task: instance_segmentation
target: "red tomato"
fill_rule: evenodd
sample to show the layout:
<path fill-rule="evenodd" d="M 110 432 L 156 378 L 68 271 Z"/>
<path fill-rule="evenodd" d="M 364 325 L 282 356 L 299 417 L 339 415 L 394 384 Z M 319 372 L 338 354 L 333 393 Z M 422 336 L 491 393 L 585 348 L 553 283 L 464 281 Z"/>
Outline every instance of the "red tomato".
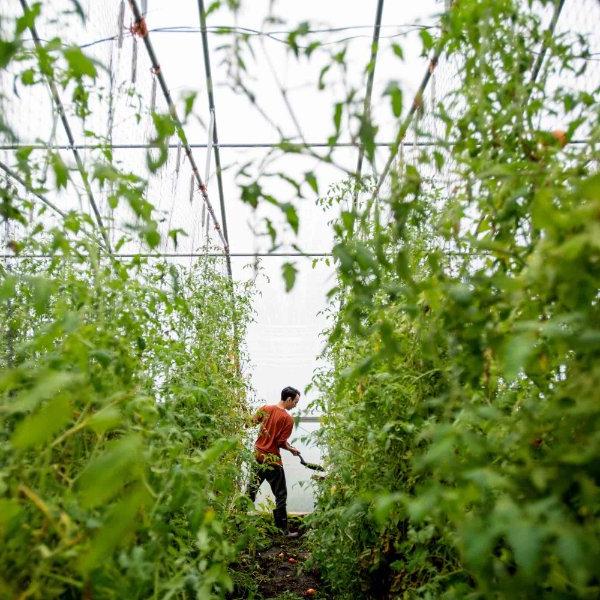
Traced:
<path fill-rule="evenodd" d="M 559 143 L 561 147 L 564 147 L 567 143 L 568 142 L 566 132 L 562 130 L 554 130 L 551 134 Z"/>

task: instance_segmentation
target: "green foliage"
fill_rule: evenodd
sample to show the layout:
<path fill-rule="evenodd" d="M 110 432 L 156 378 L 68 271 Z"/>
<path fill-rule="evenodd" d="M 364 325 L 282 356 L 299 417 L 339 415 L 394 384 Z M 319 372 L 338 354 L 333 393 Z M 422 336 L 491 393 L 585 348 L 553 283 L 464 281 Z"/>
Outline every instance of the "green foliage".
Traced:
<path fill-rule="evenodd" d="M 395 117 L 398 118 L 401 116 L 402 112 L 403 99 L 402 96 L 402 91 L 396 81 L 391 81 L 388 85 L 384 95 L 390 95 L 390 100 L 392 111 Z"/>
<path fill-rule="evenodd" d="M 0 408 L 3 424 L 0 434 L 0 499 L 4 507 L 0 523 L 0 587 L 4 596 L 42 598 L 79 596 L 83 592 L 101 598 L 185 597 L 190 592 L 202 597 L 222 597 L 232 584 L 226 566 L 246 543 L 246 532 L 239 528 L 238 503 L 243 430 L 245 385 L 237 370 L 236 344 L 230 324 L 234 320 L 242 334 L 247 305 L 244 295 L 235 297 L 235 313 L 230 300 L 228 280 L 217 274 L 209 263 L 187 273 L 163 263 L 116 277 L 110 267 L 95 270 L 64 262 L 50 274 L 26 264 L 4 275 L 0 320 L 10 328 L 11 345 L 3 344 L 4 369 L 0 372 Z"/>
<path fill-rule="evenodd" d="M 69 70 L 68 74 L 72 77 L 77 78 L 85 76 L 92 78 L 97 77 L 97 71 L 93 61 L 86 56 L 78 47 L 71 47 L 63 50 L 63 54 L 67 62 Z"/>
<path fill-rule="evenodd" d="M 282 266 L 282 275 L 284 280 L 286 292 L 290 292 L 293 288 L 295 284 L 297 273 L 297 269 L 294 264 L 289 262 L 285 262 Z"/>
<path fill-rule="evenodd" d="M 600 557 L 600 437 L 600 362 L 598 285 L 600 281 L 598 140 L 599 90 L 582 93 L 564 86 L 546 90 L 547 79 L 565 70 L 580 74 L 586 65 L 576 57 L 587 53 L 567 37 L 554 37 L 537 80 L 530 78 L 533 61 L 528 41 L 544 39 L 536 2 L 527 10 L 521 2 L 458 2 L 445 18 L 447 47 L 462 66 L 456 89 L 440 101 L 440 114 L 447 126 L 445 143 L 392 173 L 392 191 L 372 199 L 360 211 L 344 212 L 335 227 L 338 240 L 335 250 L 339 280 L 333 299 L 342 306 L 332 327 L 328 356 L 333 367 L 320 375 L 321 407 L 326 415 L 320 438 L 328 453 L 331 473 L 322 485 L 312 533 L 314 561 L 322 567 L 337 597 L 460 598 L 595 598 L 600 591 L 596 565 Z M 539 131 L 539 122 L 548 123 L 568 105 L 565 133 Z M 432 167 L 453 179 L 451 191 L 430 177 Z M 565 145 L 576 133 L 590 141 L 581 145 Z M 435 46 L 428 34 L 421 34 L 425 51 Z"/>
<path fill-rule="evenodd" d="M 222 266 L 208 258 L 186 269 L 161 261 L 148 262 L 140 256 L 120 262 L 106 252 L 108 235 L 86 209 L 63 211 L 44 196 L 78 193 L 65 158 L 58 150 L 25 147 L 6 160 L 24 186 L 2 172 L 0 207 L 6 252 L 44 255 L 44 259 L 10 258 L 0 266 L 0 598 L 223 598 L 234 587 L 228 567 L 241 550 L 254 547 L 258 527 L 245 516 L 247 501 L 241 494 L 241 466 L 245 455 L 246 383 L 240 371 L 243 338 L 249 314 L 250 289 L 235 285 L 222 274 Z M 13 23 L 2 15 L 0 66 L 15 72 L 15 86 L 55 86 L 72 94 L 67 113 L 100 146 L 82 159 L 80 176 L 113 210 L 124 204 L 131 214 L 127 232 L 110 231 L 117 252 L 136 235 L 146 248 L 157 248 L 161 242 L 157 212 L 147 197 L 147 180 L 120 167 L 104 139 L 81 123 L 90 112 L 100 67 L 81 50 L 55 38 L 36 47 L 26 41 L 44 6 L 37 2 Z M 155 137 L 146 162 L 153 173 L 166 162 L 169 141 L 178 130 L 172 116 L 154 114 Z M 72 0 L 66 13 L 84 16 L 80 2 Z M 183 98 L 186 118 L 193 108 L 194 96 Z M 0 133 L 11 140 L 10 124 L 0 120 Z M 186 232 L 175 228 L 164 233 L 175 241 Z M 298 224 L 294 207 L 285 207 L 291 225 Z M 63 15 L 52 14 L 59 24 Z"/>
<path fill-rule="evenodd" d="M 378 126 L 359 92 L 348 85 L 347 43 L 321 44 L 308 21 L 294 25 L 285 40 L 291 61 L 318 61 L 315 92 L 334 92 L 327 155 L 306 145 L 288 94 L 271 65 L 276 85 L 298 131 L 287 136 L 274 124 L 281 140 L 253 174 L 248 163 L 239 169 L 241 199 L 255 210 L 262 201 L 278 208 L 291 232 L 298 234 L 301 225 L 295 204 L 268 191 L 267 177 L 287 182 L 298 199 L 306 189 L 320 193 L 316 166 L 297 178 L 266 167 L 283 153 L 307 156 L 349 176 L 323 203 L 340 205 L 334 253 L 339 279 L 330 294 L 336 314 L 326 352 L 332 367 L 317 378 L 325 420 L 321 433 L 331 472 L 321 485 L 311 534 L 314 558 L 336 598 L 595 598 L 599 596 L 600 513 L 600 318 L 598 296 L 600 266 L 599 90 L 571 90 L 564 75 L 585 79 L 590 51 L 580 36 L 547 32 L 541 15 L 558 5 L 546 0 L 460 0 L 443 17 L 439 40 L 424 28 L 419 35 L 425 57 L 443 50 L 459 68 L 453 89 L 437 102 L 434 118 L 444 131 L 435 148 L 401 161 L 392 170 L 389 191 L 333 162 L 333 146 L 345 132 L 362 147 L 370 167 L 375 167 Z M 161 263 L 150 269 L 138 256 L 125 266 L 109 259 L 98 247 L 99 233 L 88 213 L 71 211 L 46 228 L 46 210 L 8 185 L 0 191 L 1 218 L 22 229 L 9 249 L 50 254 L 43 268 L 29 263 L 2 271 L 0 298 L 2 370 L 0 374 L 0 595 L 9 597 L 72 598 L 223 597 L 234 586 L 227 568 L 242 547 L 255 545 L 260 532 L 243 514 L 238 490 L 245 388 L 238 370 L 238 343 L 247 315 L 247 293 L 235 294 L 209 262 L 187 272 Z M 43 3 L 35 3 L 0 40 L 0 68 L 18 65 L 15 89 L 53 82 L 70 92 L 75 116 L 83 121 L 89 113 L 98 67 L 84 52 L 54 39 L 33 50 L 26 33 L 40 15 Z M 147 181 L 115 164 L 109 145 L 86 156 L 90 182 L 105 192 L 111 209 L 125 202 L 135 217 L 130 229 L 151 249 L 161 243 L 155 208 L 146 197 Z M 41 172 L 50 166 L 55 189 L 73 189 L 69 171 L 59 154 L 23 148 L 14 154 L 14 167 L 29 189 L 44 192 L 51 184 Z M 230 87 L 258 107 L 252 79 L 255 36 L 237 35 L 222 47 Z M 170 115 L 155 114 L 153 147 L 145 159 L 152 173 L 165 164 L 172 135 L 183 136 Z M 392 80 L 383 94 L 395 118 L 403 116 L 406 90 Z M 292 289 L 298 272 L 292 263 L 281 266 L 286 290 Z M 207 10 L 240 10 L 240 0 L 212 1 Z M 428 110 L 422 93 L 411 104 L 417 120 Z M 279 232 L 268 218 L 264 232 L 276 249 Z M 190 116 L 195 96 L 183 97 L 183 115 Z M 0 114 L 0 132 L 11 141 L 15 136 Z M 236 593 L 253 593 L 251 582 L 238 581 Z M 403 47 L 393 42 L 390 53 L 403 61 Z M 130 240 L 129 233 L 115 240 L 118 249 Z M 271 13 L 265 24 L 285 23 Z M 558 114 L 565 131 L 553 131 Z M 427 124 L 416 120 L 415 135 Z M 346 87 L 340 96 L 336 75 Z M 166 233 L 176 241 L 180 229 Z M 260 113 L 273 126 L 268 110 Z"/>

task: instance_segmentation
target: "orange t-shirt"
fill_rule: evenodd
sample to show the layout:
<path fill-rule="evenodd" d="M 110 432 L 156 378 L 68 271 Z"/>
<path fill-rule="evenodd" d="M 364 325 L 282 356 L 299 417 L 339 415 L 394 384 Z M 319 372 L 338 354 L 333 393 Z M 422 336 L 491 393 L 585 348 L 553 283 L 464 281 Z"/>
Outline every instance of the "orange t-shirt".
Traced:
<path fill-rule="evenodd" d="M 262 423 L 261 429 L 255 444 L 256 457 L 259 463 L 264 462 L 268 455 L 272 455 L 268 460 L 281 464 L 281 459 L 280 450 L 291 435 L 293 427 L 293 419 L 286 410 L 274 405 L 266 405 L 260 408 L 255 418 L 257 422 Z"/>

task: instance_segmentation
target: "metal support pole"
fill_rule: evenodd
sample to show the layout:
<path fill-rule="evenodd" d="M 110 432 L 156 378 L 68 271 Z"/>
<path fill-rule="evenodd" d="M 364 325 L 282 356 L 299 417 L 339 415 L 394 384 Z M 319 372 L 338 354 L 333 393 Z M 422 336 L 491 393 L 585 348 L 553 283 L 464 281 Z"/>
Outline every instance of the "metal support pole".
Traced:
<path fill-rule="evenodd" d="M 547 44 L 545 39 L 542 48 L 542 49 L 538 55 L 532 69 L 531 84 L 535 83 L 541 69 L 547 50 Z M 555 7 L 547 32 L 551 37 L 553 35 L 559 18 L 565 2 L 565 0 L 557 0 L 555 6 Z"/>
<path fill-rule="evenodd" d="M 178 115 L 170 92 L 153 48 L 145 21 L 139 8 L 136 0 L 129 0 L 129 4 L 135 19 L 135 31 L 142 38 L 152 66 L 152 70 L 158 80 L 161 90 L 169 108 L 170 114 L 176 126 L 177 131 L 203 199 L 206 205 L 215 227 L 222 242 L 226 256 L 230 252 L 227 241 L 224 236 L 209 199 L 206 187 L 199 172 L 189 144 L 181 121 Z"/>
<path fill-rule="evenodd" d="M 84 186 L 85 191 L 93 211 L 107 249 L 110 254 L 112 252 L 109 238 L 93 194 L 85 166 L 77 148 L 75 142 L 58 89 L 51 76 L 46 76 L 46 80 L 48 85 L 69 142 L 69 147 L 72 151 Z M 42 49 L 42 44 L 34 24 L 29 27 L 35 45 L 38 50 Z M 20 0 L 21 5 L 26 15 L 30 10 L 26 0 Z"/>
<path fill-rule="evenodd" d="M 14 171 L 4 163 L 0 160 L 0 168 L 8 174 L 12 178 L 22 186 L 30 193 L 36 196 L 39 200 L 50 208 L 62 217 L 66 217 L 66 213 L 59 208 L 53 203 L 44 196 L 36 191 L 32 188 Z"/>
<path fill-rule="evenodd" d="M 427 69 L 419 87 L 413 99 L 413 101 L 408 113 L 401 124 L 395 139 L 391 147 L 390 154 L 374 191 L 373 197 L 377 196 L 383 183 L 388 175 L 392 164 L 403 142 L 407 132 L 417 111 L 422 105 L 424 94 L 428 84 L 441 56 L 444 47 L 442 38 L 438 43 L 434 55 L 428 65 Z"/>
<path fill-rule="evenodd" d="M 222 171 L 218 138 L 217 123 L 214 98 L 210 59 L 206 25 L 206 14 L 203 0 L 198 0 L 198 5 L 201 31 L 203 50 L 203 54 L 209 109 L 212 114 L 214 119 L 213 130 L 213 145 L 216 171 L 217 183 L 224 237 L 229 245 L 225 203 L 224 198 L 222 175 Z M 230 278 L 232 278 L 231 261 L 227 256 L 227 267 Z"/>
<path fill-rule="evenodd" d="M 14 344 L 16 336 L 14 318 L 14 299 L 9 295 L 6 301 L 6 315 L 7 319 L 6 326 L 6 333 L 5 337 L 6 341 L 6 365 L 9 369 L 14 366 L 15 351 Z M 4 246 L 7 247 L 10 240 L 10 226 L 8 217 L 5 217 L 4 222 Z M 4 268 L 9 275 L 12 271 L 12 267 L 8 260 Z"/>
<path fill-rule="evenodd" d="M 370 121 L 371 109 L 371 102 L 376 62 L 377 58 L 384 0 L 378 0 L 376 15 L 375 20 L 369 65 L 369 71 L 363 109 L 363 121 Z M 356 208 L 358 196 L 358 186 L 362 171 L 362 166 L 364 158 L 364 145 L 360 143 L 356 172 L 356 187 L 353 200 L 353 208 Z"/>

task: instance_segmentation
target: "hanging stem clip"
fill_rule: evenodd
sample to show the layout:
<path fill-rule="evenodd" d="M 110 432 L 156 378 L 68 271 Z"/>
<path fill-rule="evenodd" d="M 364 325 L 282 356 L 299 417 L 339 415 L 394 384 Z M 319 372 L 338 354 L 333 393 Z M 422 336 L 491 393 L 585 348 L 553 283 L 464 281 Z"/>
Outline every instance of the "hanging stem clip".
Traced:
<path fill-rule="evenodd" d="M 130 30 L 131 34 L 143 38 L 148 35 L 148 29 L 145 18 L 143 17 L 136 21 L 131 25 Z"/>

